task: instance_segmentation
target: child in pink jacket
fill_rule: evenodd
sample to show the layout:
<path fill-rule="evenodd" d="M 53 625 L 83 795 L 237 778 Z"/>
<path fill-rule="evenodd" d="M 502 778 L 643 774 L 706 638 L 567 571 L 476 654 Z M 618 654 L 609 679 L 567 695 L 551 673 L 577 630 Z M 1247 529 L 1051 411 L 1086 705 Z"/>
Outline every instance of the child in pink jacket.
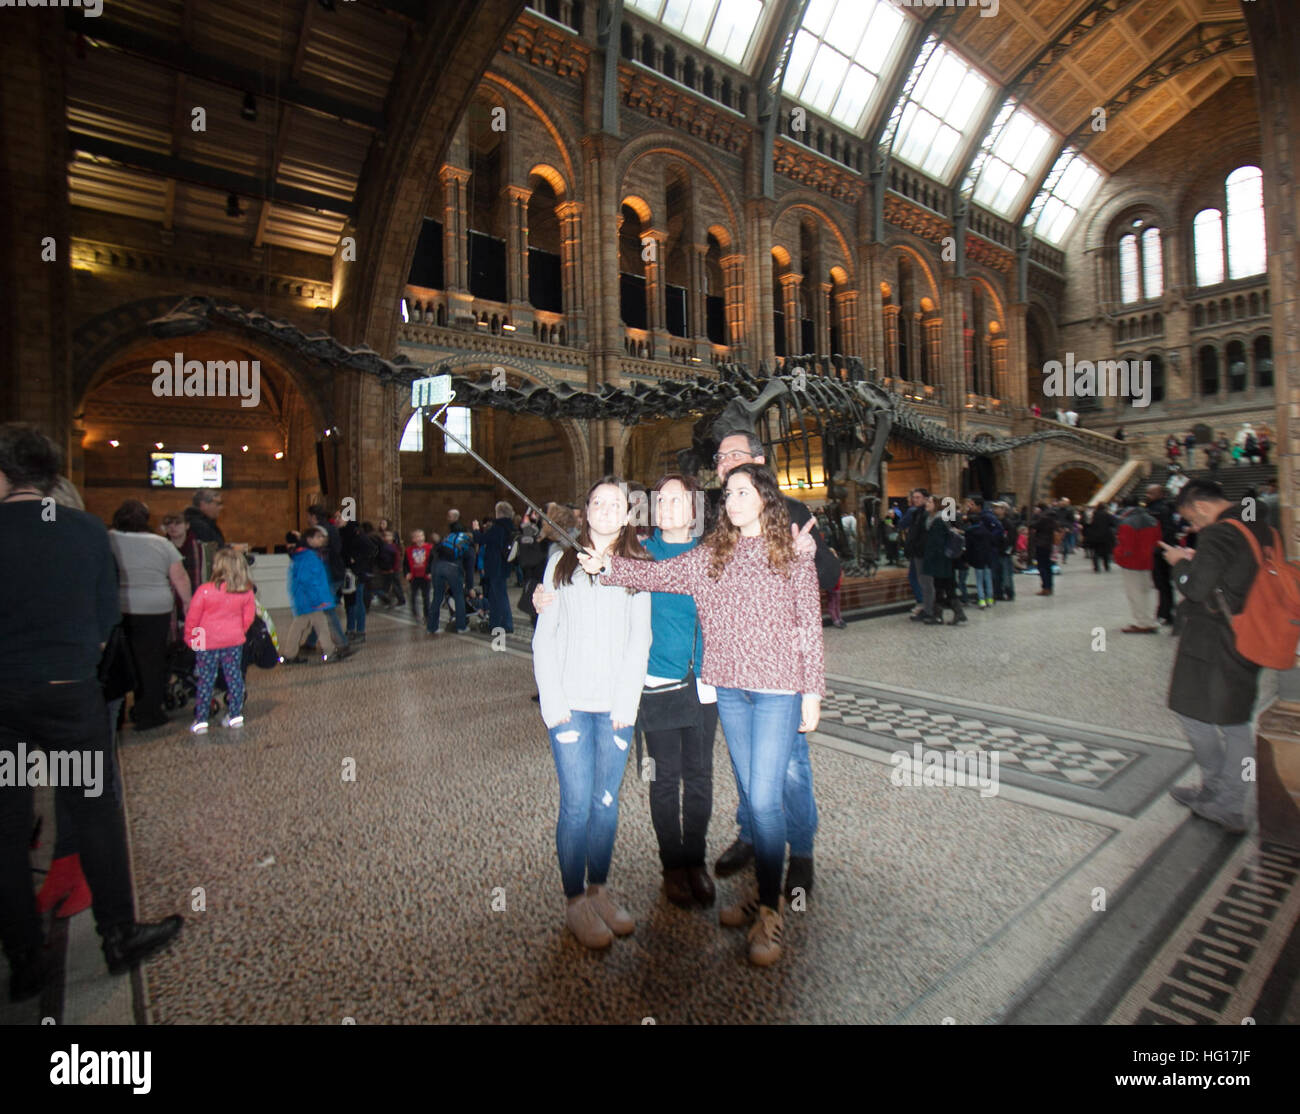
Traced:
<path fill-rule="evenodd" d="M 211 581 L 200 586 L 194 594 L 185 619 L 185 641 L 196 653 L 197 690 L 192 734 L 205 734 L 208 729 L 207 719 L 218 670 L 225 676 L 228 712 L 222 721 L 224 726 L 240 728 L 244 721 L 242 710 L 245 694 L 241 660 L 246 633 L 256 614 L 255 600 L 247 564 L 239 551 L 223 547 L 213 556 Z"/>

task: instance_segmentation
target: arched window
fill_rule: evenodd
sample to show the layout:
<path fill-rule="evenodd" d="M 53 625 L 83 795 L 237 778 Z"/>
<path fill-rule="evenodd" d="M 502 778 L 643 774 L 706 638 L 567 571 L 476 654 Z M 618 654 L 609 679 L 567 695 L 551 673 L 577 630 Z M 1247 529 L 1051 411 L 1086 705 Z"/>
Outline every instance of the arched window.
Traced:
<path fill-rule="evenodd" d="M 1218 209 L 1206 209 L 1195 215 L 1193 230 L 1196 284 L 1201 287 L 1215 285 L 1224 281 L 1224 257 L 1222 216 Z"/>
<path fill-rule="evenodd" d="M 1245 347 L 1241 341 L 1235 340 L 1229 343 L 1226 352 L 1226 359 L 1228 375 L 1228 391 L 1233 392 L 1241 392 L 1246 390 L 1248 378 Z"/>
<path fill-rule="evenodd" d="M 1163 268 L 1161 230 L 1139 218 L 1128 222 L 1126 229 L 1119 239 L 1119 271 L 1121 303 L 1128 304 L 1158 299 L 1163 293 Z"/>
<path fill-rule="evenodd" d="M 1206 397 L 1217 396 L 1219 389 L 1219 360 L 1217 351 L 1213 346 L 1207 345 L 1201 348 L 1199 354 L 1201 396 Z"/>
<path fill-rule="evenodd" d="M 1151 403 L 1157 403 L 1163 402 L 1165 397 L 1165 370 L 1163 358 L 1156 353 L 1149 358 L 1150 370 L 1149 386 Z"/>
<path fill-rule="evenodd" d="M 399 452 L 419 452 L 423 450 L 423 434 L 424 418 L 423 411 L 416 410 L 407 421 L 399 446 Z"/>
<path fill-rule="evenodd" d="M 1198 287 L 1264 274 L 1268 266 L 1261 172 L 1257 166 L 1242 166 L 1226 178 L 1223 207 L 1202 210 L 1195 216 L 1193 228 L 1196 280 Z"/>
<path fill-rule="evenodd" d="M 1274 380 L 1271 339 L 1269 335 L 1263 335 L 1256 338 L 1254 342 L 1254 354 L 1256 386 L 1262 389 L 1272 389 L 1274 385 Z"/>
<path fill-rule="evenodd" d="M 1266 272 L 1265 222 L 1262 189 L 1262 175 L 1259 167 L 1245 166 L 1235 171 L 1226 179 L 1227 217 L 1228 273 L 1232 280 Z"/>

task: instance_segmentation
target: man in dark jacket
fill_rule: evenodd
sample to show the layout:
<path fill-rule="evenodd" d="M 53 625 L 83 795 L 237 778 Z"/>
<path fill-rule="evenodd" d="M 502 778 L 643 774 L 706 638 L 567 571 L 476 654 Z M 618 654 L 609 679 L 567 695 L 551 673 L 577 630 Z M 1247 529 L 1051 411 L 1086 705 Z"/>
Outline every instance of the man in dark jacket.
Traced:
<path fill-rule="evenodd" d="M 994 506 L 994 514 L 1002 531 L 1002 536 L 994 543 L 995 561 L 993 568 L 994 593 L 996 599 L 1015 602 L 1015 547 L 1019 534 L 1020 520 L 1007 503 L 999 501 Z"/>
<path fill-rule="evenodd" d="M 58 479 L 60 451 L 44 434 L 23 425 L 0 425 L 0 576 L 9 590 L 0 613 L 0 753 L 22 774 L 40 747 L 57 784 L 53 790 L 75 823 L 82 868 L 93 895 L 93 915 L 110 973 L 121 974 L 168 944 L 181 928 L 182 918 L 174 915 L 154 924 L 137 923 L 123 815 L 113 792 L 105 792 L 104 770 L 114 762 L 109 718 L 98 676 L 101 653 L 120 617 L 117 568 L 103 523 L 87 513 L 62 505 L 49 514 L 45 497 Z M 37 997 L 46 979 L 41 918 L 37 912 L 28 854 L 32 822 L 32 788 L 25 779 L 0 788 L 0 943 L 9 961 L 11 1002 Z"/>
<path fill-rule="evenodd" d="M 465 591 L 467 595 L 474 587 L 474 575 L 477 556 L 474 535 L 460 522 L 459 511 L 453 509 L 449 514 L 449 518 L 442 544 L 448 546 L 452 552 L 461 554 L 456 560 L 460 567 Z"/>
<path fill-rule="evenodd" d="M 1161 526 L 1161 542 L 1173 546 L 1177 539 L 1178 530 L 1173 505 L 1160 485 L 1153 484 L 1147 487 L 1147 511 Z M 1152 567 L 1153 581 L 1159 594 L 1157 618 L 1161 623 L 1172 625 L 1176 607 L 1169 564 L 1161 559 L 1161 550 L 1158 544 Z"/>
<path fill-rule="evenodd" d="M 507 558 L 514 535 L 514 511 L 510 503 L 502 501 L 495 504 L 495 521 L 487 529 L 480 529 L 477 520 L 473 525 L 474 541 L 483 547 L 483 578 L 489 606 L 489 622 L 493 630 L 503 629 L 513 633 L 513 614 L 509 603 Z"/>
<path fill-rule="evenodd" d="M 1056 531 L 1062 527 L 1059 517 L 1044 504 L 1040 503 L 1030 524 L 1030 532 L 1029 545 L 1034 554 L 1042 586 L 1037 594 L 1041 596 L 1049 596 L 1053 594 L 1053 569 L 1052 554 Z"/>
<path fill-rule="evenodd" d="M 226 544 L 223 534 L 216 520 L 221 510 L 223 501 L 220 491 L 208 488 L 196 490 L 192 500 L 192 505 L 184 509 L 184 516 L 191 533 L 199 543 L 214 543 L 218 548 Z"/>
<path fill-rule="evenodd" d="M 1233 630 L 1221 609 L 1224 605 L 1234 614 L 1241 611 L 1258 569 L 1249 541 L 1229 520 L 1242 521 L 1241 507 L 1227 500 L 1219 484 L 1193 479 L 1180 492 L 1176 510 L 1198 532 L 1196 550 L 1159 543 L 1183 600 L 1177 609 L 1179 639 L 1167 704 L 1179 717 L 1201 771 L 1202 787 L 1180 786 L 1170 790 L 1173 797 L 1199 815 L 1236 834 L 1246 830 L 1250 817 L 1249 766 L 1253 768 L 1255 739 L 1251 721 L 1257 694 L 1259 667 L 1236 653 Z M 1263 545 L 1272 543 L 1265 523 L 1245 523 Z"/>
<path fill-rule="evenodd" d="M 903 544 L 903 554 L 908 559 L 909 581 L 916 604 L 911 614 L 912 619 L 919 620 L 925 615 L 925 611 L 921 573 L 921 564 L 924 556 L 926 523 L 926 501 L 930 493 L 925 488 L 914 488 L 909 495 L 910 505 L 900 521 L 899 531 Z"/>

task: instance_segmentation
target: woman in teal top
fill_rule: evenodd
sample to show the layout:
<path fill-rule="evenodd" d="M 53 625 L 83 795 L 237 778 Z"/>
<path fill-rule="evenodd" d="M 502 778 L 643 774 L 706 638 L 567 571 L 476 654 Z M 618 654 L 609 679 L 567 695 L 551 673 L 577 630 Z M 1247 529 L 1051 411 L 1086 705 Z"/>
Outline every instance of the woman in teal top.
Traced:
<path fill-rule="evenodd" d="M 650 808 L 662 862 L 666 897 L 676 905 L 713 904 L 716 889 L 705 864 L 707 828 L 712 809 L 713 749 L 717 723 L 716 690 L 698 681 L 704 646 L 692 596 L 654 591 L 651 616 L 652 640 L 641 706 L 641 725 L 654 768 L 650 786 Z M 658 562 L 695 548 L 703 521 L 701 491 L 693 477 L 668 472 L 651 490 L 651 508 L 656 531 L 643 547 Z M 690 673 L 690 685 L 681 686 Z"/>

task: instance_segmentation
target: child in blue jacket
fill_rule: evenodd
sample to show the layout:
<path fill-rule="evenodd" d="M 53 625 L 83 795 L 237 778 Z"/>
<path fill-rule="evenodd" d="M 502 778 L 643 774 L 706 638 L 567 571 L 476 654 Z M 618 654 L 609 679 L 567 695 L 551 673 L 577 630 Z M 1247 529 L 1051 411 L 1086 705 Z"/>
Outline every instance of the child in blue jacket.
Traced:
<path fill-rule="evenodd" d="M 329 646 L 324 661 L 341 660 L 351 655 L 351 651 L 346 645 L 339 647 L 335 642 L 325 615 L 334 608 L 335 602 L 322 552 L 328 544 L 328 533 L 322 528 L 314 525 L 303 534 L 304 544 L 292 553 L 288 582 L 294 618 L 288 633 L 286 646 L 294 655 L 284 659 L 285 664 L 301 664 L 307 660 L 301 653 L 302 643 L 309 629 L 314 630 L 321 644 Z"/>

